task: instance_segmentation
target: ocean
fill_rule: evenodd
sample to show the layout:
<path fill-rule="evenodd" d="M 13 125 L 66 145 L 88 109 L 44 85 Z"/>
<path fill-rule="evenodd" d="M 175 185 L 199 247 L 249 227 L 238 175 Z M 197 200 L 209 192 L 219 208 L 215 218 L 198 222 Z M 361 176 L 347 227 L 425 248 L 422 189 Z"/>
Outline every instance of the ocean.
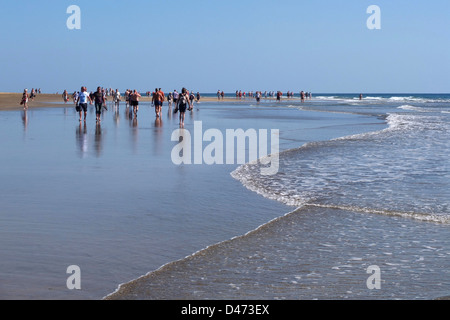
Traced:
<path fill-rule="evenodd" d="M 177 143 L 170 138 L 179 127 L 177 117 L 164 106 L 162 119 L 157 121 L 150 103 L 142 103 L 135 119 L 123 105 L 116 111 L 112 106 L 104 113 L 101 125 L 96 125 L 91 106 L 86 125 L 79 123 L 73 107 L 0 112 L 0 127 L 3 135 L 1 164 L 0 213 L 0 299 L 202 299 L 433 299 L 450 295 L 450 210 L 449 205 L 450 95 L 426 94 L 367 94 L 359 101 L 359 94 L 313 94 L 313 98 L 302 103 L 298 98 L 283 99 L 281 103 L 263 99 L 258 105 L 253 99 L 198 103 L 192 113 L 187 112 L 185 129 L 193 134 L 195 121 L 201 121 L 204 129 L 279 129 L 279 171 L 273 175 L 262 175 L 260 161 L 219 165 L 174 164 L 170 154 Z M 80 266 L 81 290 L 68 289 L 67 266 Z"/>

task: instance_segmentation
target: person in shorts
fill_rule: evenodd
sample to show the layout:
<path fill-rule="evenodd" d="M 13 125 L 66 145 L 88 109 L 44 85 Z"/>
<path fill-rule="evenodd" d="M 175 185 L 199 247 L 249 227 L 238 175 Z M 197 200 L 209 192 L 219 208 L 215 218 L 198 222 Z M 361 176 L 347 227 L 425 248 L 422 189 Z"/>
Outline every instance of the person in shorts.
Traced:
<path fill-rule="evenodd" d="M 183 88 L 181 93 L 179 96 L 177 103 L 177 108 L 180 114 L 180 126 L 184 128 L 185 113 L 189 106 L 189 110 L 191 107 L 189 97 L 189 95 L 186 89 L 184 88 Z"/>
<path fill-rule="evenodd" d="M 152 102 L 154 104 L 156 117 L 159 118 L 161 115 L 161 110 L 165 96 L 164 98 L 164 94 L 160 88 L 155 88 L 155 91 L 153 95 Z"/>
<path fill-rule="evenodd" d="M 81 86 L 81 91 L 78 96 L 77 101 L 76 107 L 76 111 L 79 112 L 79 120 L 81 123 L 82 117 L 82 112 L 84 112 L 84 121 L 86 121 L 88 102 L 93 103 L 88 92 L 87 94 L 87 88 L 83 86 L 82 88 Z"/>
<path fill-rule="evenodd" d="M 130 95 L 130 105 L 132 106 L 135 117 L 137 116 L 137 113 L 139 109 L 139 99 L 141 96 L 139 92 L 136 91 L 138 90 L 134 90 Z"/>

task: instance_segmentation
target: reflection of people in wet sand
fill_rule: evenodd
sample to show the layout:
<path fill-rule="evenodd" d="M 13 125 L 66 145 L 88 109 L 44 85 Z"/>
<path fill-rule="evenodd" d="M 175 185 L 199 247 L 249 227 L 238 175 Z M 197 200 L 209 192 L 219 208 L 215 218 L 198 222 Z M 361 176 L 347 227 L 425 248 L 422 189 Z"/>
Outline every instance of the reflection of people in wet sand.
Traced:
<path fill-rule="evenodd" d="M 28 125 L 28 121 L 27 110 L 24 110 L 22 114 L 22 119 L 24 127 L 25 132 L 26 130 Z"/>
<path fill-rule="evenodd" d="M 80 156 L 83 157 L 87 152 L 87 127 L 85 122 L 83 126 L 81 122 L 80 121 L 79 125 L 76 130 L 76 137 L 78 148 L 79 146 Z"/>
<path fill-rule="evenodd" d="M 161 118 L 162 117 L 159 117 L 155 119 L 155 127 L 162 127 L 162 123 L 163 125 Z"/>
<path fill-rule="evenodd" d="M 119 109 L 117 106 L 114 111 L 114 113 L 113 118 L 116 124 L 117 125 L 118 125 L 120 121 L 120 116 Z"/>
<path fill-rule="evenodd" d="M 98 122 L 96 123 L 95 134 L 95 140 L 94 147 L 96 151 L 96 155 L 99 156 L 101 155 L 102 147 L 102 131 L 100 122 Z"/>

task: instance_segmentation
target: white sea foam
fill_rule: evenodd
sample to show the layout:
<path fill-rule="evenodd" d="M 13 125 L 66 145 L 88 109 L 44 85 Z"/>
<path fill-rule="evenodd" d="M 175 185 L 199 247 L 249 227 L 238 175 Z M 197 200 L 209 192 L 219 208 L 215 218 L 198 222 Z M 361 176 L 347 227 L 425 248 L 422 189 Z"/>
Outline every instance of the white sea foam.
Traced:
<path fill-rule="evenodd" d="M 434 200 L 418 199 L 412 204 L 408 191 L 402 192 L 389 191 L 389 188 L 407 188 L 398 186 L 393 187 L 391 181 L 402 181 L 410 178 L 410 173 L 429 175 L 437 175 L 435 166 L 424 166 L 432 152 L 437 160 L 445 156 L 441 151 L 430 151 L 433 144 L 440 145 L 446 140 L 445 133 L 449 131 L 449 123 L 442 120 L 444 116 L 390 113 L 386 118 L 387 128 L 382 130 L 347 136 L 328 141 L 308 143 L 299 148 L 285 151 L 279 155 L 282 159 L 281 174 L 266 180 L 258 176 L 256 164 L 246 164 L 236 169 L 231 175 L 249 189 L 267 198 L 292 206 L 319 206 L 337 209 L 408 218 L 423 221 L 448 224 L 450 221 L 446 202 L 441 199 L 436 204 Z M 367 190 L 360 195 L 358 185 L 374 186 L 380 197 L 393 197 L 384 203 L 375 203 L 376 198 L 375 193 L 366 194 Z M 389 147 L 391 143 L 400 147 L 394 148 L 398 152 L 397 161 L 387 158 L 382 151 L 384 146 Z M 419 141 L 414 152 L 402 152 L 401 148 L 409 148 L 411 141 Z M 368 154 L 352 154 L 356 150 L 366 150 Z M 422 131 L 429 142 L 423 141 Z M 321 203 L 323 197 L 329 203 Z M 357 201 L 360 196 L 362 201 L 359 205 Z M 415 207 L 420 211 L 409 210 Z M 339 196 L 333 201 L 335 193 Z M 446 183 L 439 179 L 439 183 Z"/>
<path fill-rule="evenodd" d="M 399 106 L 398 109 L 408 110 L 412 111 L 423 112 L 433 112 L 434 110 L 421 107 L 414 106 L 410 105 L 401 105 L 403 106 Z"/>

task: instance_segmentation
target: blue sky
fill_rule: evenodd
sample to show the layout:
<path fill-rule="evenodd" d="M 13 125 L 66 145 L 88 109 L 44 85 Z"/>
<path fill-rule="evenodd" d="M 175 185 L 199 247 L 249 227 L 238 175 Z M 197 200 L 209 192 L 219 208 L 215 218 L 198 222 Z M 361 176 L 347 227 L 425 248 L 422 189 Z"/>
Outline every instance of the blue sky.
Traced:
<path fill-rule="evenodd" d="M 341 0 L 246 0 L 234 1 L 201 0 L 99 1 L 67 0 L 49 1 L 24 0 L 5 2 L 0 11 L 0 39 L 2 46 L 0 53 L 0 91 L 19 92 L 24 88 L 41 87 L 45 92 L 72 91 L 85 84 L 89 90 L 99 85 L 123 90 L 129 88 L 144 91 L 160 87 L 168 91 L 184 87 L 203 92 L 246 90 L 305 90 L 319 93 L 450 93 L 450 2 L 446 0 L 421 1 L 409 0 Z M 81 30 L 70 30 L 65 26 L 69 15 L 65 12 L 70 5 L 78 5 L 81 10 Z M 369 30 L 365 24 L 370 15 L 365 12 L 370 5 L 378 5 L 381 10 L 381 30 Z"/>

